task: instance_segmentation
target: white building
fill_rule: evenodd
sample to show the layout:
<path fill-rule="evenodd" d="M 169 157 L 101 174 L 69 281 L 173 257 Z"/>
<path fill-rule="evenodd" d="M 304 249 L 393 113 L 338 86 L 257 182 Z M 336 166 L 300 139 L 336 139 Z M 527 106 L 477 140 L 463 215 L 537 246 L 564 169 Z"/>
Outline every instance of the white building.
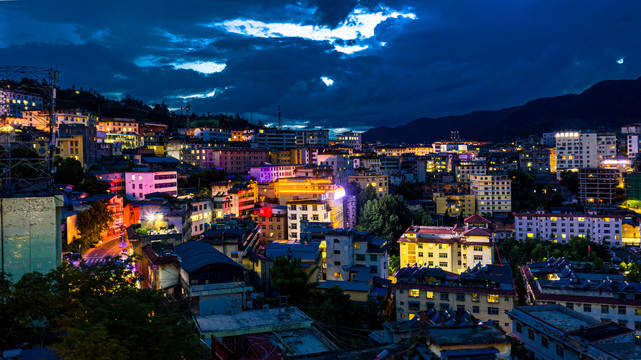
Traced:
<path fill-rule="evenodd" d="M 177 171 L 158 171 L 154 172 L 150 171 L 131 171 L 129 172 L 125 172 L 125 190 L 126 198 L 130 200 L 144 200 L 147 194 L 158 193 L 165 193 L 168 195 L 177 195 Z"/>
<path fill-rule="evenodd" d="M 327 222 L 336 223 L 338 228 L 343 226 L 343 218 L 342 203 L 338 202 L 340 205 L 333 209 L 329 205 L 327 201 L 323 200 L 317 200 L 305 199 L 303 200 L 294 200 L 286 202 L 288 209 L 288 230 L 290 239 L 298 240 L 300 237 L 301 226 L 300 225 L 301 220 L 307 220 L 313 222 Z"/>
<path fill-rule="evenodd" d="M 329 130 L 325 129 L 308 129 L 304 130 L 300 130 L 296 132 L 296 147 L 305 147 L 309 146 L 314 147 L 325 147 L 329 146 Z"/>
<path fill-rule="evenodd" d="M 385 279 L 388 277 L 388 265 L 389 261 L 387 251 L 388 248 L 387 241 L 372 234 L 347 228 L 342 228 L 338 229 L 333 229 L 325 234 L 325 280 L 338 280 L 347 281 L 354 280 L 354 276 L 359 276 L 358 273 L 364 272 L 361 276 L 368 277 L 367 282 L 371 279 L 371 275 L 375 275 Z M 358 281 L 363 281 L 364 279 L 357 278 Z"/>
<path fill-rule="evenodd" d="M 295 173 L 296 165 L 284 165 L 264 164 L 266 165 L 253 166 L 249 168 L 249 176 L 255 178 L 258 183 L 264 183 L 279 179 L 280 178 L 290 178 L 295 177 Z"/>
<path fill-rule="evenodd" d="M 362 149 L 362 138 L 361 133 L 351 131 L 347 131 L 347 132 L 337 135 L 337 143 L 359 150 Z"/>
<path fill-rule="evenodd" d="M 232 133 L 230 129 L 214 128 L 198 128 L 194 130 L 194 137 L 201 139 L 205 142 L 228 142 L 232 141 Z"/>
<path fill-rule="evenodd" d="M 320 153 L 317 157 L 318 161 L 318 165 L 327 165 L 332 166 L 335 179 L 336 184 L 346 184 L 349 180 L 348 181 L 349 176 L 354 174 L 354 168 L 353 163 L 348 153 L 342 152 L 330 152 L 328 153 Z"/>
<path fill-rule="evenodd" d="M 557 170 L 559 173 L 564 170 L 577 170 L 583 168 L 597 168 L 603 160 L 616 156 L 616 135 L 612 133 L 580 132 L 560 132 L 555 135 L 556 143 Z"/>
<path fill-rule="evenodd" d="M 32 94 L 4 89 L 0 89 L 0 117 L 23 117 L 23 111 L 36 110 L 42 109 L 43 105 L 43 98 Z"/>
<path fill-rule="evenodd" d="M 582 237 L 586 237 L 596 242 L 602 242 L 615 247 L 621 246 L 622 242 L 622 216 L 614 215 L 598 215 L 594 213 L 582 214 L 555 214 L 539 212 L 535 213 L 515 213 L 515 238 L 520 241 L 530 238 L 539 238 L 545 240 L 555 240 L 561 242 L 568 242 L 573 236 Z"/>
<path fill-rule="evenodd" d="M 470 177 L 471 187 L 471 194 L 476 195 L 477 212 L 482 215 L 492 216 L 496 214 L 506 214 L 511 212 L 511 180 L 505 175 L 484 175 L 476 176 L 472 175 Z"/>
<path fill-rule="evenodd" d="M 210 224 L 212 219 L 212 213 L 213 203 L 212 199 L 196 199 L 191 202 L 192 210 L 191 216 L 192 224 L 191 236 L 199 235 L 206 229 L 206 224 Z"/>

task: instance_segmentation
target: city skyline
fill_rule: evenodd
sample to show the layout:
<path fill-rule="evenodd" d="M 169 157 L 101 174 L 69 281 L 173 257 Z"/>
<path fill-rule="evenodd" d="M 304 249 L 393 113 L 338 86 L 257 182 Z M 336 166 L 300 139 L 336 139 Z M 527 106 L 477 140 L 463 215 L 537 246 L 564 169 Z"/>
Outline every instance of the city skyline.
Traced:
<path fill-rule="evenodd" d="M 523 1 L 517 3 L 437 2 L 425 4 L 417 1 L 356 2 L 256 2 L 148 3 L 124 4 L 116 2 L 100 5 L 69 1 L 59 3 L 1 2 L 0 56 L 6 64 L 57 67 L 61 73 L 61 87 L 90 87 L 113 99 L 129 94 L 148 103 L 163 101 L 174 109 L 189 103 L 194 112 L 237 113 L 268 124 L 276 121 L 280 104 L 285 125 L 295 127 L 306 126 L 364 129 L 382 125 L 397 126 L 423 116 L 435 117 L 520 105 L 535 98 L 581 92 L 600 80 L 638 78 L 641 69 L 635 60 L 639 55 L 639 40 L 635 36 L 640 4 L 628 0 L 616 7 L 606 3 Z"/>

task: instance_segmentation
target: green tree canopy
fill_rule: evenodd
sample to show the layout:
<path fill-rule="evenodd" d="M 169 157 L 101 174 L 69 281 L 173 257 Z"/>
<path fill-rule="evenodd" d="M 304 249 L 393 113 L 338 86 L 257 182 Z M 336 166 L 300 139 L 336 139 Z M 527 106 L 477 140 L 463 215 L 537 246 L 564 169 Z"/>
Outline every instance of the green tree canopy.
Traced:
<path fill-rule="evenodd" d="M 67 158 L 63 159 L 59 157 L 54 160 L 54 166 L 56 167 L 56 171 L 54 174 L 54 182 L 58 184 L 70 184 L 76 186 L 82 182 L 84 178 L 84 170 L 81 162 L 73 158 Z"/>
<path fill-rule="evenodd" d="M 303 305 L 309 303 L 310 290 L 317 285 L 312 278 L 317 269 L 310 269 L 307 271 L 301 267 L 301 258 L 291 258 L 284 256 L 275 259 L 270 271 L 271 279 L 279 294 L 285 296 L 289 296 L 292 304 L 297 305 Z"/>
<path fill-rule="evenodd" d="M 432 221 L 430 217 L 422 210 L 413 213 L 407 206 L 407 204 L 399 195 L 388 195 L 381 198 L 370 200 L 365 204 L 358 220 L 358 228 L 365 231 L 371 232 L 394 243 L 402 233 L 411 225 L 431 225 Z"/>
<path fill-rule="evenodd" d="M 77 244 L 84 250 L 90 247 L 91 243 L 101 240 L 101 232 L 108 230 L 113 221 L 113 212 L 109 209 L 106 201 L 102 200 L 93 203 L 89 209 L 82 211 L 77 214 L 77 227 L 80 233 L 80 237 Z"/>

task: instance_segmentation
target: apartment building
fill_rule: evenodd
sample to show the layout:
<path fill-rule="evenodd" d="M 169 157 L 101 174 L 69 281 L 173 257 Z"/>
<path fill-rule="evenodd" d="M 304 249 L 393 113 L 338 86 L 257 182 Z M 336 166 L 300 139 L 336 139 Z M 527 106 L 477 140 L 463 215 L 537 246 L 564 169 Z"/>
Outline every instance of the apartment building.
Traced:
<path fill-rule="evenodd" d="M 487 175 L 487 166 L 485 162 L 477 160 L 475 161 L 460 161 L 455 167 L 455 174 L 457 182 L 470 183 L 471 176 L 482 176 Z"/>
<path fill-rule="evenodd" d="M 269 157 L 269 151 L 265 150 L 241 148 L 209 148 L 205 148 L 192 150 L 188 149 L 183 150 L 183 152 L 188 152 L 192 160 L 192 165 L 198 165 L 204 169 L 218 169 L 223 170 L 229 174 L 240 174 L 245 175 L 250 167 L 262 164 L 268 161 Z M 195 159 L 192 158 L 195 154 Z"/>
<path fill-rule="evenodd" d="M 349 176 L 354 174 L 354 167 L 351 159 L 348 153 L 344 152 L 326 152 L 324 153 L 319 153 L 317 156 L 318 161 L 318 165 L 324 165 L 331 166 L 333 170 L 335 182 L 338 184 L 347 184 Z"/>
<path fill-rule="evenodd" d="M 386 240 L 372 234 L 351 228 L 335 228 L 325 233 L 325 239 L 321 244 L 323 264 L 323 280 L 335 280 L 369 282 L 372 276 L 377 276 L 387 280 L 388 274 L 388 245 Z"/>
<path fill-rule="evenodd" d="M 495 175 L 473 176 L 470 176 L 470 188 L 471 194 L 476 195 L 477 211 L 478 213 L 485 216 L 507 215 L 511 210 L 511 180 L 505 175 Z"/>
<path fill-rule="evenodd" d="M 624 276 L 619 275 L 591 273 L 580 273 L 562 259 L 558 259 L 555 263 L 550 262 L 534 263 L 521 266 L 520 271 L 523 277 L 525 288 L 527 292 L 526 303 L 532 305 L 559 304 L 597 320 L 608 321 L 613 321 L 621 325 L 634 329 L 637 335 L 641 335 L 641 284 L 629 282 Z"/>
<path fill-rule="evenodd" d="M 64 159 L 69 158 L 73 158 L 77 160 L 84 166 L 85 164 L 84 158 L 83 143 L 83 138 L 79 134 L 74 136 L 59 138 L 61 137 L 56 138 L 56 155 Z"/>
<path fill-rule="evenodd" d="M 552 172 L 551 161 L 551 149 L 547 148 L 540 148 L 538 149 L 525 150 L 519 154 L 519 168 L 530 173 L 535 174 L 548 174 Z"/>
<path fill-rule="evenodd" d="M 588 205 L 615 205 L 615 200 L 616 190 L 621 182 L 620 170 L 614 168 L 585 168 L 579 170 L 578 174 L 579 184 L 579 200 L 581 204 Z"/>
<path fill-rule="evenodd" d="M 333 227 L 343 227 L 343 207 L 342 202 L 336 202 L 337 206 L 331 207 L 327 200 L 302 199 L 287 201 L 286 203 L 288 210 L 288 230 L 289 238 L 296 240 L 300 238 L 300 233 L 301 229 L 300 222 L 306 220 L 316 222 L 324 222 L 333 224 Z"/>
<path fill-rule="evenodd" d="M 475 266 L 459 274 L 452 273 L 439 268 L 415 266 L 403 267 L 394 274 L 396 278 L 395 290 L 396 314 L 398 320 L 411 320 L 421 311 L 436 309 L 442 310 L 451 309 L 471 312 L 473 316 L 484 322 L 491 319 L 499 324 L 504 331 L 510 333 L 510 320 L 506 312 L 512 309 L 517 300 L 517 295 L 510 266 L 496 265 Z"/>
<path fill-rule="evenodd" d="M 613 359 L 636 359 L 641 358 L 641 346 L 635 342 L 634 332 L 630 329 L 606 319 L 596 320 L 558 304 L 554 305 L 528 306 L 516 306 L 507 313 L 512 321 L 512 336 L 519 340 L 533 355 L 534 359 L 556 360 L 577 359 L 592 360 Z"/>
<path fill-rule="evenodd" d="M 192 209 L 191 216 L 191 222 L 192 226 L 191 235 L 194 236 L 202 234 L 207 228 L 207 225 L 211 224 L 212 219 L 213 203 L 212 199 L 192 199 L 191 202 Z"/>
<path fill-rule="evenodd" d="M 177 195 L 177 171 L 140 171 L 128 171 L 124 173 L 126 198 L 130 200 L 144 200 L 148 194 L 159 193 L 163 193 L 169 195 Z"/>
<path fill-rule="evenodd" d="M 593 241 L 601 243 L 602 242 L 614 247 L 622 246 L 622 221 L 623 217 L 618 215 L 601 215 L 594 212 L 582 213 L 546 213 L 542 211 L 528 213 L 514 213 L 515 221 L 515 238 L 520 241 L 530 238 L 537 238 L 567 243 L 573 237 L 586 237 Z"/>
<path fill-rule="evenodd" d="M 232 141 L 232 132 L 230 129 L 216 128 L 197 128 L 193 130 L 195 137 L 205 142 L 228 142 Z"/>
<path fill-rule="evenodd" d="M 260 149 L 279 150 L 286 150 L 296 147 L 296 132 L 289 130 L 283 130 L 275 128 L 262 128 L 255 132 L 253 136 L 252 143 Z"/>
<path fill-rule="evenodd" d="M 0 89 L 0 117 L 8 117 L 23 118 L 23 112 L 31 110 L 40 110 L 43 106 L 43 97 L 24 92 L 10 90 L 8 89 Z"/>
<path fill-rule="evenodd" d="M 356 182 L 360 188 L 364 190 L 369 186 L 372 186 L 376 191 L 379 197 L 385 196 L 389 194 L 389 175 L 378 175 L 374 173 L 362 173 L 355 175 L 351 175 L 347 178 L 349 183 Z"/>
<path fill-rule="evenodd" d="M 474 215 L 465 219 L 465 226 L 456 226 L 452 227 L 442 226 L 410 226 L 398 240 L 400 251 L 400 265 L 405 266 L 416 264 L 423 266 L 436 267 L 454 273 L 460 273 L 477 264 L 486 265 L 493 264 L 495 251 L 493 235 L 489 227 L 490 221 L 478 215 Z"/>
<path fill-rule="evenodd" d="M 125 174 L 122 172 L 114 172 L 110 173 L 100 173 L 96 174 L 97 179 L 102 182 L 108 183 L 108 193 L 111 194 L 121 195 L 125 195 L 125 182 L 124 178 Z"/>
<path fill-rule="evenodd" d="M 284 240 L 288 239 L 288 229 L 287 206 L 274 205 L 276 206 L 266 206 L 259 209 L 252 214 L 252 220 L 260 226 L 260 243 L 266 245 L 277 240 Z"/>
<path fill-rule="evenodd" d="M 296 147 L 329 147 L 329 129 L 306 129 L 296 131 Z"/>
<path fill-rule="evenodd" d="M 599 167 L 600 163 L 605 159 L 611 158 L 616 155 L 616 135 L 612 133 L 580 132 L 560 132 L 555 135 L 556 159 L 556 165 L 559 172 L 565 170 L 577 170 L 583 168 L 594 168 Z"/>
<path fill-rule="evenodd" d="M 361 133 L 356 132 L 352 131 L 348 131 L 337 135 L 337 143 L 343 145 L 359 150 L 363 149 L 362 148 L 362 137 Z"/>
<path fill-rule="evenodd" d="M 298 165 L 284 165 L 262 164 L 264 165 L 252 166 L 249 167 L 249 176 L 255 179 L 259 183 L 263 183 L 272 181 L 277 180 L 280 178 L 290 178 L 295 177 L 295 170 Z"/>

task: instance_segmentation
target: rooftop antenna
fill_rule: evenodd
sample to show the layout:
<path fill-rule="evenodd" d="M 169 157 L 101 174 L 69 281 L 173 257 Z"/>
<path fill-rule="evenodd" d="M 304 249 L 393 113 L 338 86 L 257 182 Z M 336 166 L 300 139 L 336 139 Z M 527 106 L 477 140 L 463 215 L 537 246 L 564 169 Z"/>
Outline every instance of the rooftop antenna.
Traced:
<path fill-rule="evenodd" d="M 281 108 L 279 104 L 278 109 L 278 129 L 281 130 L 282 130 L 282 126 L 281 113 Z"/>
<path fill-rule="evenodd" d="M 459 141 L 460 139 L 459 135 L 459 131 L 457 130 L 452 130 L 451 133 L 451 141 Z"/>
<path fill-rule="evenodd" d="M 190 127 L 190 106 L 188 103 L 185 107 L 181 107 L 181 117 L 182 115 L 182 111 L 185 110 L 186 112 L 186 123 L 188 131 L 189 131 Z"/>

